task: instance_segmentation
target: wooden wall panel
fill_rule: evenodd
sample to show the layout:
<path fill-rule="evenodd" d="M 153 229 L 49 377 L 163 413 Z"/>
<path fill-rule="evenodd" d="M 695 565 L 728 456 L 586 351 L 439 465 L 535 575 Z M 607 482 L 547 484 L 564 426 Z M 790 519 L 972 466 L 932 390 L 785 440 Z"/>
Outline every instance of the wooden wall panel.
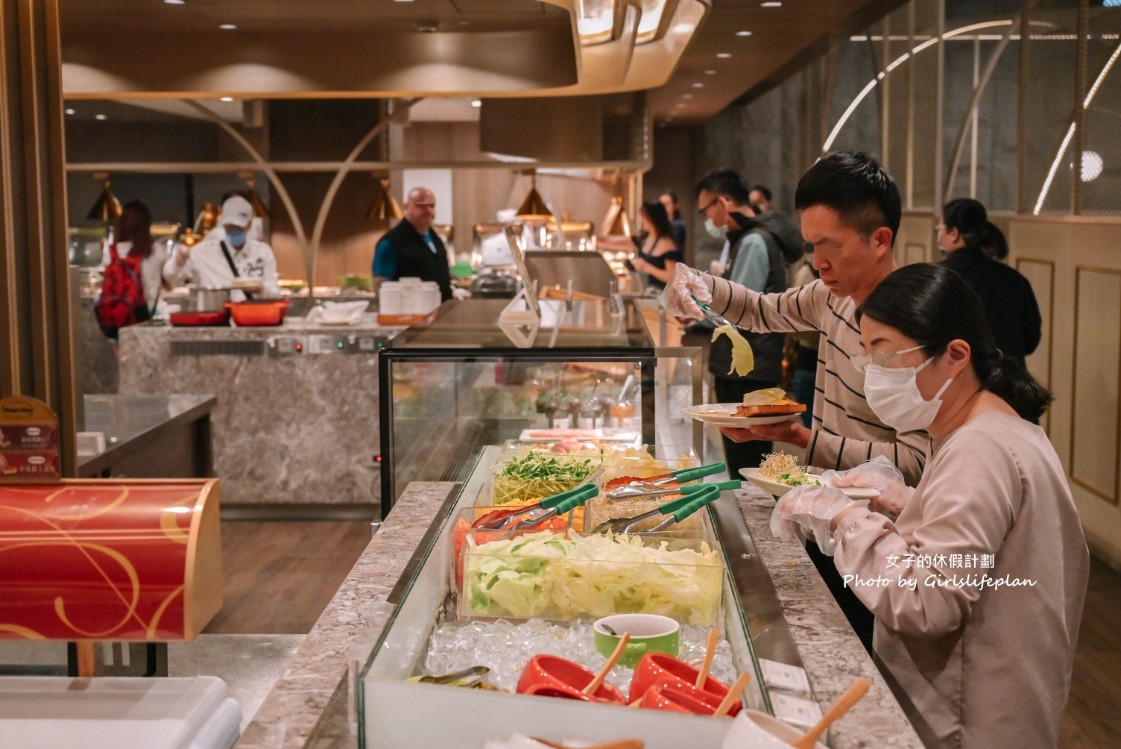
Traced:
<path fill-rule="evenodd" d="M 1121 421 L 1121 271 L 1117 269 L 1077 266 L 1075 273 L 1074 367 L 1072 401 L 1071 454 L 1068 463 L 1072 481 L 1113 505 L 1118 505 L 1118 452 Z M 1082 428 L 1092 424 L 1095 428 Z"/>
<path fill-rule="evenodd" d="M 906 265 L 925 262 L 926 249 L 923 245 L 911 242 L 906 245 L 901 262 L 902 265 Z"/>
<path fill-rule="evenodd" d="M 1044 338 L 1038 351 L 1028 359 L 1029 369 L 1050 387 L 1056 398 L 1043 424 L 1065 468 L 1091 549 L 1100 557 L 1121 567 L 1121 506 L 1117 505 L 1121 460 L 1118 402 L 1121 397 L 1121 280 L 1121 221 L 1106 219 L 1016 216 L 1010 220 L 1007 234 L 1012 252 L 1010 263 L 1029 278 L 1036 293 L 1044 320 Z"/>

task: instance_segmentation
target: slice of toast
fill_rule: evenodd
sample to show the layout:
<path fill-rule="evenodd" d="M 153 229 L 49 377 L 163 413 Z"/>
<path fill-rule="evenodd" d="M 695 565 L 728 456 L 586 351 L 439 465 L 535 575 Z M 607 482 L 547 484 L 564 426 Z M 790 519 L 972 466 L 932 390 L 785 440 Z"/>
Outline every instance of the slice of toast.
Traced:
<path fill-rule="evenodd" d="M 763 405 L 738 405 L 735 415 L 745 417 L 796 414 L 805 412 L 806 406 L 788 398 L 784 398 L 774 402 Z"/>

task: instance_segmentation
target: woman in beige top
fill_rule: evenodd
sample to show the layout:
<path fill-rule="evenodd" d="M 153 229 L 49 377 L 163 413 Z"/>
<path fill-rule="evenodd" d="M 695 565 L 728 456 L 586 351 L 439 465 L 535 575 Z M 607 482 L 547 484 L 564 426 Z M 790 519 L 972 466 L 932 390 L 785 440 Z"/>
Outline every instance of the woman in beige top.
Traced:
<path fill-rule="evenodd" d="M 776 506 L 771 525 L 777 536 L 792 538 L 795 524 L 803 527 L 823 548 L 835 546 L 836 565 L 847 583 L 876 616 L 874 651 L 878 664 L 928 747 L 1055 747 L 1068 690 L 1090 564 L 1085 539 L 1062 466 L 1044 431 L 1025 419 L 1039 418 L 1051 395 L 1019 365 L 995 349 L 981 303 L 961 276 L 943 267 L 919 263 L 894 271 L 873 291 L 859 310 L 863 355 L 852 360 L 864 373 L 868 404 L 884 422 L 902 430 L 928 429 L 933 449 L 917 488 L 907 488 L 895 468 L 882 459 L 830 476 L 834 485 L 873 486 L 882 492 L 870 509 L 855 503 L 833 488 L 803 487 L 788 493 Z"/>

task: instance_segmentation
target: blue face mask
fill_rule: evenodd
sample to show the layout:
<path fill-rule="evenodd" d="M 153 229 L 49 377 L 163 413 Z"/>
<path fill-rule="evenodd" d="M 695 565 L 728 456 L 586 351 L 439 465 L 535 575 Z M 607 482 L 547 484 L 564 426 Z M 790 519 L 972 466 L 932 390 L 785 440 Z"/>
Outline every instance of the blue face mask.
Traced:
<path fill-rule="evenodd" d="M 225 232 L 227 237 L 232 245 L 237 248 L 243 247 L 246 241 L 247 235 L 245 230 L 237 227 L 229 226 L 225 226 Z"/>

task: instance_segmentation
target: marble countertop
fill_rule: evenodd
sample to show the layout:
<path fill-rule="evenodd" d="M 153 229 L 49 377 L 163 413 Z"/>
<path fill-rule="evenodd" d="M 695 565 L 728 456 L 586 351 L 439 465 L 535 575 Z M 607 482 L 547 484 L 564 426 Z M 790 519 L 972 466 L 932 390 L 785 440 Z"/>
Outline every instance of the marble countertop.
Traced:
<path fill-rule="evenodd" d="M 428 528 L 436 511 L 459 485 L 449 482 L 414 482 L 408 486 L 292 659 L 285 674 L 268 695 L 237 743 L 238 749 L 285 749 L 299 747 L 357 747 L 348 711 L 351 662 L 357 655 L 352 652 L 356 645 L 370 639 L 370 628 L 377 618 L 377 606 L 385 601 Z"/>
<path fill-rule="evenodd" d="M 854 633 L 810 559 L 800 545 L 780 542 L 770 533 L 770 520 L 775 501 L 769 494 L 750 486 L 734 493 L 756 548 L 773 583 L 780 607 L 807 673 L 816 698 L 823 712 L 859 676 L 869 676 L 873 682 L 869 693 L 845 716 L 831 727 L 829 736 L 833 749 L 856 749 L 871 747 L 922 749 L 923 745 L 868 653 Z"/>
<path fill-rule="evenodd" d="M 366 312 L 358 323 L 351 325 L 331 325 L 309 322 L 306 317 L 286 316 L 280 326 L 172 326 L 167 321 L 159 320 L 129 327 L 127 331 L 142 335 L 171 334 L 176 337 L 199 337 L 202 333 L 207 337 L 253 338 L 262 335 L 272 336 L 277 334 L 319 332 L 327 334 L 340 334 L 356 332 L 378 332 L 386 334 L 396 334 L 406 328 L 402 326 L 390 326 L 379 324 L 377 312 Z"/>
<path fill-rule="evenodd" d="M 418 482 L 410 484 L 289 664 L 288 669 L 261 706 L 238 742 L 237 749 L 356 748 L 352 715 L 349 668 L 364 643 L 372 641 L 371 629 L 384 614 L 380 609 L 429 526 L 437 509 L 458 486 L 450 482 Z M 883 747 L 922 749 L 922 744 L 800 545 L 778 543 L 768 531 L 773 498 L 751 487 L 734 494 L 757 548 L 771 578 L 787 623 L 823 712 L 857 676 L 866 675 L 872 678 L 871 692 L 830 731 L 832 749 Z"/>

